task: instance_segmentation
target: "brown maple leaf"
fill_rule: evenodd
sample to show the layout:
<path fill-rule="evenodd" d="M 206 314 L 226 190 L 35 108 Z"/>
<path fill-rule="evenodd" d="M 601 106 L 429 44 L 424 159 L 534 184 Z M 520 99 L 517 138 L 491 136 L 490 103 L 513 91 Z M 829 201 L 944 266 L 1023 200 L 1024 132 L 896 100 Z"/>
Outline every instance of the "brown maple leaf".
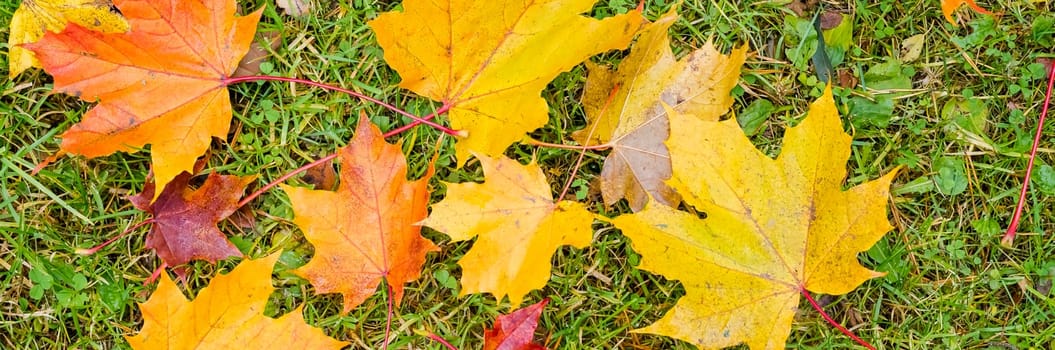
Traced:
<path fill-rule="evenodd" d="M 549 299 L 545 299 L 539 302 L 517 310 L 509 314 L 500 316 L 496 320 L 494 329 L 487 329 L 484 333 L 485 341 L 483 350 L 545 350 L 545 347 L 534 342 L 534 334 L 538 324 L 538 319 Z"/>
<path fill-rule="evenodd" d="M 426 218 L 429 195 L 426 184 L 433 173 L 431 165 L 425 176 L 415 181 L 406 181 L 406 161 L 398 146 L 387 144 L 376 126 L 363 117 L 350 144 L 340 150 L 340 183 L 336 191 L 313 190 L 282 185 L 293 207 L 295 222 L 315 248 L 315 257 L 295 272 L 309 280 L 319 293 L 341 292 L 344 297 L 343 312 L 348 312 L 375 292 L 380 281 L 384 279 L 391 288 L 394 301 L 398 306 L 403 294 L 403 284 L 418 278 L 428 252 L 439 250 L 434 244 L 420 235 L 420 221 Z"/>
<path fill-rule="evenodd" d="M 634 211 L 641 210 L 650 197 L 666 205 L 676 206 L 680 201 L 680 196 L 663 182 L 671 177 L 670 157 L 665 142 L 669 135 L 669 121 L 662 104 L 666 103 L 679 112 L 688 113 L 706 120 L 716 120 L 728 111 L 734 101 L 730 92 L 738 81 L 740 69 L 746 58 L 747 46 L 735 49 L 728 55 L 722 55 L 711 42 L 678 61 L 672 51 L 667 32 L 678 17 L 675 6 L 666 14 L 644 28 L 628 55 L 614 71 L 602 66 L 589 65 L 589 75 L 584 93 L 583 104 L 590 124 L 572 135 L 581 144 L 608 143 L 613 149 L 606 159 L 600 176 L 601 190 L 605 203 L 611 205 L 625 197 Z"/>
<path fill-rule="evenodd" d="M 233 256 L 242 256 L 239 251 L 217 227 L 218 222 L 226 218 L 238 210 L 238 203 L 246 186 L 255 180 L 255 176 L 244 176 L 222 175 L 211 173 L 200 187 L 194 190 L 189 189 L 189 182 L 192 177 L 189 173 L 184 172 L 172 180 L 166 188 L 155 197 L 156 185 L 152 182 L 148 182 L 141 193 L 129 198 L 135 207 L 153 215 L 151 230 L 146 239 L 146 247 L 154 250 L 167 266 L 178 266 L 193 260 L 205 260 L 211 262 Z"/>
<path fill-rule="evenodd" d="M 236 3 L 232 0 L 116 0 L 115 4 L 127 20 L 131 30 L 125 33 L 104 34 L 72 24 L 59 33 L 48 33 L 36 43 L 23 46 L 35 52 L 45 71 L 54 76 L 54 89 L 98 104 L 84 115 L 81 121 L 62 134 L 61 151 L 91 158 L 108 155 L 118 151 L 135 152 L 149 144 L 152 149 L 152 165 L 158 187 L 163 188 L 183 171 L 190 172 L 195 160 L 209 147 L 212 137 L 226 136 L 232 115 L 225 79 L 234 72 L 253 39 L 261 10 L 242 17 L 236 17 Z"/>

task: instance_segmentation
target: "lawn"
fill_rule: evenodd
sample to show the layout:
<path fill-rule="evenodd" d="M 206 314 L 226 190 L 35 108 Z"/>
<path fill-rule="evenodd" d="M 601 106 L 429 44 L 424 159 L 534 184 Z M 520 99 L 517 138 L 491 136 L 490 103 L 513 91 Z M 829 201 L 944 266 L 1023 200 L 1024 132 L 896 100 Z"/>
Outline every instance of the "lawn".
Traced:
<path fill-rule="evenodd" d="M 864 267 L 887 273 L 842 296 L 818 296 L 834 319 L 879 349 L 1048 349 L 1055 338 L 1055 241 L 1048 235 L 1055 227 L 1055 150 L 1047 144 L 1055 132 L 1045 127 L 1017 239 L 1010 247 L 999 244 L 1018 200 L 1047 83 L 1046 63 L 1055 60 L 1055 3 L 1042 1 L 982 0 L 980 5 L 998 14 L 991 16 L 960 9 L 955 27 L 942 17 L 939 0 L 869 1 L 820 1 L 824 11 L 843 13 L 853 35 L 832 39 L 847 44 L 842 60 L 834 60 L 835 100 L 854 139 L 846 188 L 902 167 L 891 188 L 889 217 L 895 228 L 859 258 Z M 65 155 L 33 175 L 31 170 L 59 149 L 59 137 L 92 106 L 71 96 L 51 93 L 52 78 L 37 68 L 8 80 L 7 43 L 0 45 L 0 229 L 0 349 L 124 349 L 143 323 L 137 303 L 145 301 L 157 283 L 145 283 L 161 262 L 144 246 L 144 228 L 90 255 L 78 254 L 149 218 L 125 198 L 142 190 L 150 167 L 149 152 L 123 153 L 92 159 Z M 751 49 L 731 107 L 757 146 L 771 156 L 780 153 L 782 131 L 801 120 L 825 86 L 805 49 L 812 40 L 813 6 L 799 17 L 785 1 L 685 0 L 670 34 L 678 57 L 712 40 L 724 53 L 745 43 Z M 641 258 L 615 227 L 597 222 L 591 245 L 585 249 L 561 248 L 552 258 L 553 274 L 546 287 L 528 294 L 524 305 L 551 298 L 540 320 L 536 340 L 554 349 L 691 349 L 695 346 L 666 337 L 629 332 L 657 321 L 686 292 L 680 283 L 636 268 Z M 343 94 L 291 83 L 253 82 L 232 86 L 234 117 L 228 138 L 214 139 L 205 172 L 259 176 L 258 187 L 334 151 L 350 141 L 357 121 L 364 116 L 388 131 L 412 120 Z M 348 88 L 425 116 L 440 105 L 396 86 L 401 77 L 387 65 L 367 21 L 400 6 L 396 0 L 315 1 L 315 10 L 303 17 L 288 16 L 270 2 L 240 1 L 242 9 L 265 8 L 258 32 L 278 40 L 261 69 L 263 74 L 302 78 Z M 306 321 L 356 348 L 379 349 L 384 341 L 387 302 L 381 292 L 343 316 L 339 294 L 316 294 L 310 284 L 290 271 L 312 258 L 314 249 L 295 225 L 288 196 L 275 188 L 249 204 L 256 221 L 249 229 L 226 221 L 220 226 L 244 255 L 256 258 L 282 251 L 266 313 L 276 317 L 302 306 Z M 406 294 L 393 319 L 390 349 L 442 349 L 428 334 L 442 336 L 459 349 L 481 348 L 484 330 L 511 307 L 488 294 L 460 295 L 458 260 L 473 246 L 427 229 L 423 233 L 443 249 L 429 256 L 420 279 L 406 285 Z M 444 182 L 483 181 L 478 162 L 456 170 L 449 136 L 436 148 L 441 132 L 421 126 L 388 140 L 401 143 L 414 179 L 425 173 L 426 165 L 439 151 L 432 203 L 444 198 Z M 539 141 L 573 145 L 570 134 L 586 125 L 581 99 L 587 69 L 580 65 L 551 82 L 541 95 L 551 106 L 549 124 L 529 135 Z M 786 347 L 800 349 L 860 348 L 802 301 Z M 546 173 L 555 193 L 561 193 L 580 152 L 519 144 L 505 154 L 526 163 L 534 158 Z M 625 201 L 606 208 L 595 186 L 606 153 L 588 151 L 570 191 L 593 212 L 610 217 L 631 211 Z M 215 264 L 192 262 L 186 287 L 197 292 L 219 273 L 229 271 L 241 259 L 229 259 Z M 603 18 L 635 8 L 636 0 L 603 0 L 591 14 Z M 0 0 L 0 38 L 6 38 L 18 0 Z M 646 1 L 645 16 L 654 20 L 672 6 L 669 0 Z M 591 60 L 616 64 L 626 52 L 609 52 Z M 286 184 L 303 185 L 299 176 Z"/>

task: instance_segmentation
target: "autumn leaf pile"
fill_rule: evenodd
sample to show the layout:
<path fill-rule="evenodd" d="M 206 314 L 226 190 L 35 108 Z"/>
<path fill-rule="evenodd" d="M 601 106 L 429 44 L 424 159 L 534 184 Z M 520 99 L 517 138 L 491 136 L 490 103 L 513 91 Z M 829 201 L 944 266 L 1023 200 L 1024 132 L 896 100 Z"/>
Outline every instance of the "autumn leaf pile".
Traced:
<path fill-rule="evenodd" d="M 488 293 L 519 308 L 528 294 L 550 281 L 550 258 L 560 246 L 589 247 L 597 225 L 615 225 L 643 257 L 639 268 L 682 282 L 687 292 L 659 322 L 632 331 L 670 336 L 707 349 L 745 343 L 755 349 L 783 348 L 804 293 L 845 294 L 879 273 L 860 265 L 856 258 L 892 228 L 886 219 L 888 190 L 897 171 L 843 191 L 851 144 L 829 90 L 810 107 L 809 113 L 785 133 L 781 152 L 774 160 L 755 148 L 728 111 L 749 47 L 737 47 L 726 55 L 710 44 L 679 58 L 672 53 L 667 32 L 678 16 L 675 8 L 652 23 L 645 20 L 640 9 L 601 20 L 587 17 L 594 0 L 508 1 L 404 0 L 401 10 L 385 13 L 369 22 L 386 61 L 401 76 L 400 88 L 442 104 L 433 117 L 461 133 L 453 146 L 457 165 L 479 164 L 486 179 L 481 183 L 447 183 L 445 199 L 431 204 L 433 167 L 418 179 L 408 180 L 408 164 L 399 146 L 387 143 L 378 127 L 361 117 L 353 139 L 335 152 L 340 168 L 336 191 L 281 185 L 293 208 L 292 220 L 316 250 L 313 259 L 294 273 L 311 282 L 316 293 L 341 293 L 345 314 L 381 290 L 398 306 L 406 292 L 404 284 L 418 279 L 428 253 L 444 249 L 420 235 L 424 226 L 446 234 L 453 241 L 476 240 L 460 260 L 462 294 Z M 191 186 L 199 157 L 205 156 L 214 137 L 226 137 L 233 116 L 228 85 L 255 32 L 260 9 L 239 17 L 234 0 L 114 0 L 118 14 L 103 0 L 25 0 L 12 21 L 11 77 L 37 65 L 53 77 L 55 91 L 76 96 L 94 106 L 61 135 L 60 153 L 89 158 L 150 149 L 153 179 L 131 202 L 152 216 L 146 247 L 155 250 L 165 266 L 177 268 L 193 260 L 215 261 L 243 255 L 215 225 L 247 204 L 241 196 L 257 178 L 209 173 L 203 185 Z M 270 277 L 277 255 L 245 260 L 228 274 L 219 274 L 189 302 L 165 273 L 156 290 L 140 307 L 144 324 L 128 341 L 136 349 L 243 348 L 340 348 L 346 344 L 305 323 L 299 308 L 276 319 L 263 316 L 263 306 L 273 290 Z M 567 136 L 582 146 L 611 149 L 598 178 L 606 205 L 625 198 L 635 213 L 606 218 L 556 194 L 541 167 L 504 157 L 507 149 L 547 122 L 549 107 L 540 94 L 555 76 L 587 61 L 589 72 L 582 101 L 589 125 Z M 531 342 L 544 301 L 505 317 L 484 333 L 486 349 L 544 348 Z M 591 55 L 630 48 L 617 68 L 588 63 Z"/>

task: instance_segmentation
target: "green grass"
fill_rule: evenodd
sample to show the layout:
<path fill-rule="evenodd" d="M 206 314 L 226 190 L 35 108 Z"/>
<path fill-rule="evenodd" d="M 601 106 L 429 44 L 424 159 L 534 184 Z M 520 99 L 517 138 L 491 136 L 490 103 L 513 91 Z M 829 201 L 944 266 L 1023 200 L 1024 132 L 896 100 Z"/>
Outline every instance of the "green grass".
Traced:
<path fill-rule="evenodd" d="M 1011 249 L 998 242 L 1015 204 L 1046 83 L 1038 58 L 1052 58 L 1054 16 L 1050 3 L 1006 0 L 981 3 L 1002 15 L 995 19 L 961 10 L 961 28 L 943 21 L 937 0 L 873 1 L 849 0 L 825 5 L 853 16 L 853 37 L 844 61 L 836 67 L 869 86 L 886 78 L 911 80 L 911 89 L 903 91 L 836 88 L 837 102 L 855 133 L 848 186 L 874 179 L 898 166 L 904 167 L 892 188 L 894 230 L 860 258 L 866 266 L 888 273 L 843 296 L 821 298 L 835 319 L 881 349 L 1005 349 L 1048 348 L 1055 337 L 1055 301 L 1049 293 L 1055 276 L 1055 241 L 1048 236 L 1055 228 L 1055 176 L 1053 151 L 1043 143 L 1019 236 Z M 66 156 L 34 176 L 26 172 L 58 148 L 58 135 L 79 119 L 89 105 L 66 95 L 50 95 L 50 77 L 35 69 L 12 81 L 0 77 L 0 268 L 0 349 L 125 349 L 124 335 L 133 335 L 142 323 L 135 303 L 145 300 L 154 287 L 141 284 L 159 264 L 153 253 L 143 249 L 143 230 L 91 256 L 77 256 L 74 249 L 90 247 L 147 218 L 124 198 L 141 190 L 150 163 L 146 153 L 120 154 L 90 160 Z M 597 223 L 594 243 L 586 249 L 563 248 L 552 258 L 554 274 L 546 288 L 529 294 L 526 303 L 551 298 L 541 320 L 539 336 L 551 347 L 565 349 L 690 349 L 689 345 L 663 337 L 627 332 L 657 320 L 685 292 L 679 283 L 634 268 L 640 259 L 617 229 Z M 340 94 L 281 83 L 247 83 L 232 88 L 235 117 L 230 137 L 214 142 L 207 171 L 258 175 L 266 182 L 345 145 L 361 112 L 387 131 L 409 120 Z M 765 99 L 776 106 L 753 139 L 767 154 L 778 154 L 783 128 L 801 119 L 824 85 L 786 55 L 799 39 L 785 22 L 790 13 L 780 1 L 687 0 L 682 6 L 682 19 L 671 29 L 676 53 L 684 54 L 712 38 L 723 49 L 746 43 L 759 54 L 744 68 L 734 112 Z M 270 58 L 269 74 L 310 79 L 356 89 L 422 116 L 438 105 L 396 87 L 400 77 L 386 65 L 365 21 L 398 5 L 393 1 L 356 0 L 327 5 L 305 18 L 288 18 L 268 6 L 259 29 L 279 34 L 281 42 Z M 378 348 L 384 334 L 385 302 L 380 293 L 342 317 L 338 295 L 316 295 L 308 283 L 288 271 L 312 257 L 312 248 L 293 224 L 288 198 L 274 190 L 252 203 L 258 222 L 254 229 L 221 226 L 247 256 L 258 257 L 283 250 L 268 313 L 278 316 L 303 304 L 306 320 L 358 348 Z M 392 326 L 397 336 L 391 348 L 441 348 L 414 331 L 432 331 L 464 349 L 479 348 L 483 329 L 508 308 L 489 295 L 458 296 L 459 259 L 472 243 L 451 243 L 445 235 L 429 231 L 425 234 L 444 249 L 430 257 L 421 279 L 410 284 Z M 557 78 L 543 94 L 551 106 L 551 121 L 531 136 L 546 142 L 571 143 L 569 134 L 585 124 L 578 101 L 586 72 L 581 66 Z M 792 349 L 849 349 L 856 344 L 828 325 L 803 301 L 787 345 Z M 515 145 L 508 153 L 524 161 L 536 157 L 559 192 L 578 155 L 574 152 Z M 602 155 L 588 155 L 575 188 L 592 210 L 609 216 L 629 212 L 624 202 L 606 209 L 589 187 L 604 161 Z M 419 127 L 401 138 L 416 178 L 436 150 L 437 132 Z M 448 182 L 480 181 L 483 175 L 474 163 L 462 170 L 452 169 L 449 139 L 442 148 L 437 179 Z M 237 261 L 194 263 L 189 286 L 195 291 Z M 892 67 L 879 64 L 899 57 L 903 40 L 919 33 L 927 36 L 921 58 Z M 17 0 L 0 0 L 0 37 L 5 38 Z M 632 0 L 605 0 L 594 9 L 601 16 L 634 7 Z M 891 98 L 890 116 L 867 115 L 866 100 Z M 647 5 L 650 19 L 666 11 L 669 0 Z M 436 201 L 444 195 L 443 184 L 433 181 Z M 598 61 L 615 62 L 621 54 L 605 54 Z M 6 76 L 6 55 L 0 55 L 0 71 Z M 258 8 L 263 2 L 252 1 L 242 8 Z M 1054 134 L 1046 128 L 1044 143 Z"/>

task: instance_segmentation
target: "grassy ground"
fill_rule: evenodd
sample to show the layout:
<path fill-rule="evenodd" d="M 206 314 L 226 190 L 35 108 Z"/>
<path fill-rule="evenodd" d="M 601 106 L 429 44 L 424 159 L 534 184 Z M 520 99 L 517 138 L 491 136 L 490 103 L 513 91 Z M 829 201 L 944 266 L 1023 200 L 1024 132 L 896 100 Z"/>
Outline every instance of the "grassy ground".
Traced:
<path fill-rule="evenodd" d="M 854 37 L 838 70 L 860 82 L 855 88 L 836 88 L 837 100 L 855 132 L 848 186 L 873 179 L 899 165 L 906 167 L 893 185 L 893 231 L 860 258 L 865 265 L 889 273 L 844 296 L 822 298 L 833 317 L 879 348 L 1004 349 L 1048 348 L 1055 337 L 1055 301 L 1050 294 L 1055 271 L 1052 208 L 1055 203 L 1055 150 L 1041 149 L 1020 236 L 1012 248 L 1000 247 L 999 240 L 1016 200 L 1044 90 L 1044 70 L 1037 60 L 1053 57 L 1052 3 L 1003 0 L 981 3 L 1003 14 L 996 18 L 961 12 L 960 28 L 943 21 L 937 0 L 873 1 L 825 1 L 825 8 L 851 14 Z M 145 300 L 152 288 L 141 284 L 159 264 L 153 253 L 143 250 L 143 230 L 91 256 L 76 256 L 74 249 L 91 247 L 147 217 L 123 198 L 140 190 L 149 164 L 145 154 L 121 154 L 90 160 L 66 156 L 33 177 L 25 173 L 58 147 L 57 135 L 78 120 L 88 106 L 66 95 L 49 95 L 50 78 L 37 70 L 10 81 L 0 77 L 0 248 L 0 349 L 128 348 L 121 336 L 132 334 L 142 324 L 135 302 Z M 547 287 L 529 295 L 528 302 L 553 298 L 540 322 L 547 346 L 564 349 L 643 348 L 693 348 L 666 338 L 627 332 L 657 320 L 684 292 L 679 283 L 635 269 L 639 258 L 616 230 L 598 224 L 593 245 L 583 250 L 564 248 L 553 257 L 554 274 Z M 277 83 L 252 83 L 234 87 L 235 119 L 230 138 L 215 142 L 208 170 L 236 174 L 259 174 L 268 181 L 345 145 L 361 112 L 387 130 L 408 123 L 374 106 L 320 90 Z M 684 53 L 712 38 L 724 49 L 747 42 L 757 52 L 744 71 L 734 111 L 771 102 L 754 139 L 765 151 L 776 155 L 784 126 L 801 118 L 822 87 L 808 63 L 795 55 L 799 36 L 783 1 L 688 0 L 683 6 L 683 18 L 672 30 L 676 51 Z M 323 6 L 304 19 L 289 18 L 268 6 L 260 30 L 278 32 L 282 40 L 264 73 L 305 78 L 353 88 L 423 115 L 436 105 L 395 88 L 399 76 L 386 66 L 365 21 L 397 5 L 393 2 L 358 0 Z M 257 257 L 284 250 L 269 313 L 283 314 L 302 304 L 307 320 L 359 348 L 378 348 L 383 336 L 386 303 L 379 294 L 345 316 L 339 316 L 340 300 L 336 295 L 315 295 L 306 282 L 286 271 L 307 261 L 313 251 L 290 221 L 291 211 L 286 196 L 274 191 L 253 203 L 258 221 L 255 228 L 222 227 L 247 255 Z M 430 257 L 422 279 L 410 284 L 394 324 L 394 348 L 440 348 L 414 331 L 432 331 L 461 348 L 479 348 L 484 327 L 507 308 L 485 295 L 458 296 L 456 261 L 471 244 L 450 244 L 443 234 L 427 232 L 444 250 Z M 580 67 L 557 78 L 543 94 L 553 107 L 549 124 L 532 135 L 540 140 L 561 143 L 585 123 L 577 103 L 586 72 Z M 791 348 L 855 348 L 854 343 L 834 330 L 803 302 L 787 346 Z M 517 146 L 508 153 L 526 160 L 536 154 L 558 191 L 577 156 L 575 152 Z M 407 154 L 419 173 L 432 153 L 436 132 L 420 127 L 402 137 Z M 605 209 L 588 187 L 604 158 L 589 155 L 574 189 L 594 210 L 610 214 L 628 212 L 624 204 Z M 194 263 L 191 284 L 196 290 L 235 261 L 213 265 Z M 458 171 L 442 168 L 437 178 L 446 181 L 480 180 L 477 166 Z M 924 34 L 922 55 L 901 63 L 903 42 Z M 634 7 L 630 0 L 610 0 L 599 3 L 595 14 L 602 15 Z M 4 37 L 17 0 L 0 0 L 0 37 Z M 670 5 L 649 2 L 647 13 L 653 19 Z M 6 75 L 6 55 L 0 55 L 0 72 Z M 448 146 L 440 160 L 450 161 Z M 244 9 L 263 5 L 253 0 Z"/>

